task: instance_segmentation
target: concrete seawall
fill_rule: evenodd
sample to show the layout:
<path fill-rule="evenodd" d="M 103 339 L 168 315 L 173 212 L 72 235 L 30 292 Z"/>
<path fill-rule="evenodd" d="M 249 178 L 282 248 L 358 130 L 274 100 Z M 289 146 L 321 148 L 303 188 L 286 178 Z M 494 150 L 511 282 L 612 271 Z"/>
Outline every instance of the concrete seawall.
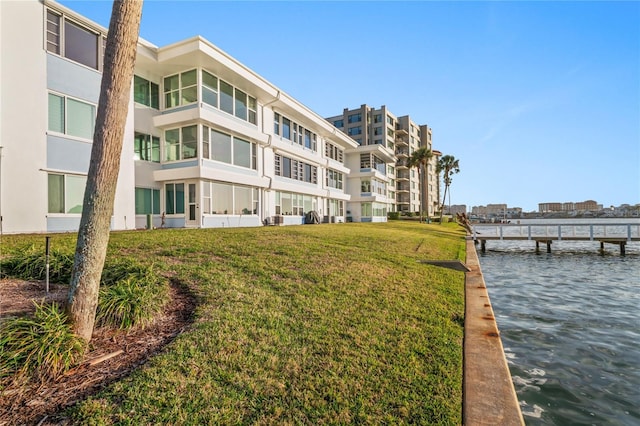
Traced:
<path fill-rule="evenodd" d="M 480 266 L 474 243 L 469 236 L 466 243 L 466 265 L 470 270 L 465 277 L 465 315 L 463 393 L 463 424 L 468 426 L 477 425 L 525 425 L 515 391 L 489 297 Z"/>

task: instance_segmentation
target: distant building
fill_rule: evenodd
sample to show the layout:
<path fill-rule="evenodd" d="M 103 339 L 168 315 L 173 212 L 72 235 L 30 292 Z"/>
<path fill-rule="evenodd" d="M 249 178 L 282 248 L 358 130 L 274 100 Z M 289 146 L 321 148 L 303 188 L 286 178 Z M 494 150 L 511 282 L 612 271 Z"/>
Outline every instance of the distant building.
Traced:
<path fill-rule="evenodd" d="M 348 154 L 359 154 L 366 159 L 371 156 L 373 162 L 378 162 L 378 173 L 368 173 L 355 163 L 348 165 L 352 171 L 348 179 L 348 190 L 352 195 L 348 208 L 358 210 L 358 201 L 373 203 L 379 206 L 384 206 L 389 211 L 418 213 L 422 208 L 426 214 L 433 217 L 438 209 L 439 181 L 436 171 L 437 158 L 441 153 L 432 149 L 432 130 L 426 125 L 418 125 L 408 115 L 397 117 L 384 105 L 377 109 L 362 103 L 360 107 L 352 109 L 344 108 L 342 114 L 326 118 L 329 122 L 355 140 L 359 147 L 347 151 Z M 434 155 L 423 176 L 419 174 L 417 169 L 408 167 L 408 161 L 412 153 L 423 145 L 431 149 Z M 374 201 L 366 191 L 357 196 L 357 187 L 365 188 L 369 181 L 383 191 L 386 197 L 377 197 Z"/>
<path fill-rule="evenodd" d="M 549 203 L 539 203 L 539 207 L 538 210 L 540 213 L 559 212 L 563 211 L 563 204 L 558 202 L 551 202 Z"/>
<path fill-rule="evenodd" d="M 467 212 L 467 206 L 463 204 L 461 205 L 457 205 L 445 206 L 445 211 L 444 209 L 445 214 L 455 215 L 459 213 L 461 214 Z"/>
<path fill-rule="evenodd" d="M 521 217 L 522 213 L 522 208 L 518 207 L 508 207 L 507 204 L 489 204 L 486 206 L 476 206 L 472 207 L 471 214 L 478 217 L 486 219 L 508 219 L 517 218 Z"/>
<path fill-rule="evenodd" d="M 591 212 L 593 213 L 601 211 L 603 208 L 602 204 L 598 204 L 594 199 L 581 202 L 568 202 L 560 203 L 556 202 L 546 203 L 539 203 L 539 207 L 538 209 L 539 213 L 550 213 L 561 212 L 569 214 L 574 214 L 578 213 Z"/>

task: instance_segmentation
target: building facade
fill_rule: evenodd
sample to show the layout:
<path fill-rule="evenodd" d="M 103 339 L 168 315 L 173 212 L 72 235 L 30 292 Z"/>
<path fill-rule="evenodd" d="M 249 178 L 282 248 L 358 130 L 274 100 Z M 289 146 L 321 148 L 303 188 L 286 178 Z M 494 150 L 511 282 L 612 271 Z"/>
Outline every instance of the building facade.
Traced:
<path fill-rule="evenodd" d="M 372 201 L 381 208 L 402 213 L 418 213 L 422 210 L 432 217 L 438 209 L 439 185 L 436 167 L 439 152 L 432 149 L 432 130 L 426 125 L 418 125 L 408 115 L 399 117 L 394 114 L 384 105 L 377 109 L 364 104 L 354 109 L 343 108 L 343 114 L 326 118 L 330 123 L 354 139 L 358 146 L 350 151 L 352 171 L 358 169 L 358 160 L 371 154 L 371 161 L 375 162 L 380 175 L 368 174 L 367 170 L 361 168 L 368 163 L 360 161 L 361 174 L 352 173 L 352 200 L 349 205 L 354 211 L 362 201 L 357 198 L 357 187 L 361 187 L 361 196 L 368 197 L 369 178 L 377 194 L 385 196 Z M 414 151 L 423 146 L 430 148 L 434 154 L 422 177 L 416 168 L 408 168 L 408 159 Z M 379 210 L 381 215 L 385 210 Z"/>
<path fill-rule="evenodd" d="M 387 190 L 393 177 L 395 133 L 382 145 L 370 145 L 364 149 L 349 135 L 337 131 L 330 123 L 203 38 L 198 36 L 160 48 L 141 39 L 139 43 L 112 221 L 112 230 L 149 227 L 217 227 L 258 226 L 269 223 L 302 224 L 306 213 L 315 210 L 324 221 L 383 221 L 393 200 Z M 99 95 L 106 29 L 50 0 L 0 3 L 0 101 L 0 211 L 4 233 L 76 231 L 79 225 Z"/>

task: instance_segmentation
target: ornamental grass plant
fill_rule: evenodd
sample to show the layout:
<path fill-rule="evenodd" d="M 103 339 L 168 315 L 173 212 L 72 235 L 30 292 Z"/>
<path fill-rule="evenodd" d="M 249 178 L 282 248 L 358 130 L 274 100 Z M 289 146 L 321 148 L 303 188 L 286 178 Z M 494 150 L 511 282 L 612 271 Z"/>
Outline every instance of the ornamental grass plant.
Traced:
<path fill-rule="evenodd" d="M 34 376 L 40 379 L 54 379 L 67 371 L 82 359 L 85 348 L 84 341 L 73 334 L 67 322 L 66 315 L 56 303 L 42 304 L 35 303 L 35 313 L 31 316 L 12 318 L 0 322 L 0 379 L 11 375 L 26 376 Z"/>

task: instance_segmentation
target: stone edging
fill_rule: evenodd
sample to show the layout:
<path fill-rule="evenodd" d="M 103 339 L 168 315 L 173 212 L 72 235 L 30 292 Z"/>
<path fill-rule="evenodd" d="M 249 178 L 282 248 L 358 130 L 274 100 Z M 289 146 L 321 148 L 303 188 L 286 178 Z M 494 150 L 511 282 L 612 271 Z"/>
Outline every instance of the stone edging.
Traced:
<path fill-rule="evenodd" d="M 469 236 L 466 242 L 466 264 L 470 271 L 465 274 L 465 306 L 463 372 L 463 424 L 468 426 L 475 425 L 525 425 L 511 378 L 497 326 L 473 241 Z"/>

